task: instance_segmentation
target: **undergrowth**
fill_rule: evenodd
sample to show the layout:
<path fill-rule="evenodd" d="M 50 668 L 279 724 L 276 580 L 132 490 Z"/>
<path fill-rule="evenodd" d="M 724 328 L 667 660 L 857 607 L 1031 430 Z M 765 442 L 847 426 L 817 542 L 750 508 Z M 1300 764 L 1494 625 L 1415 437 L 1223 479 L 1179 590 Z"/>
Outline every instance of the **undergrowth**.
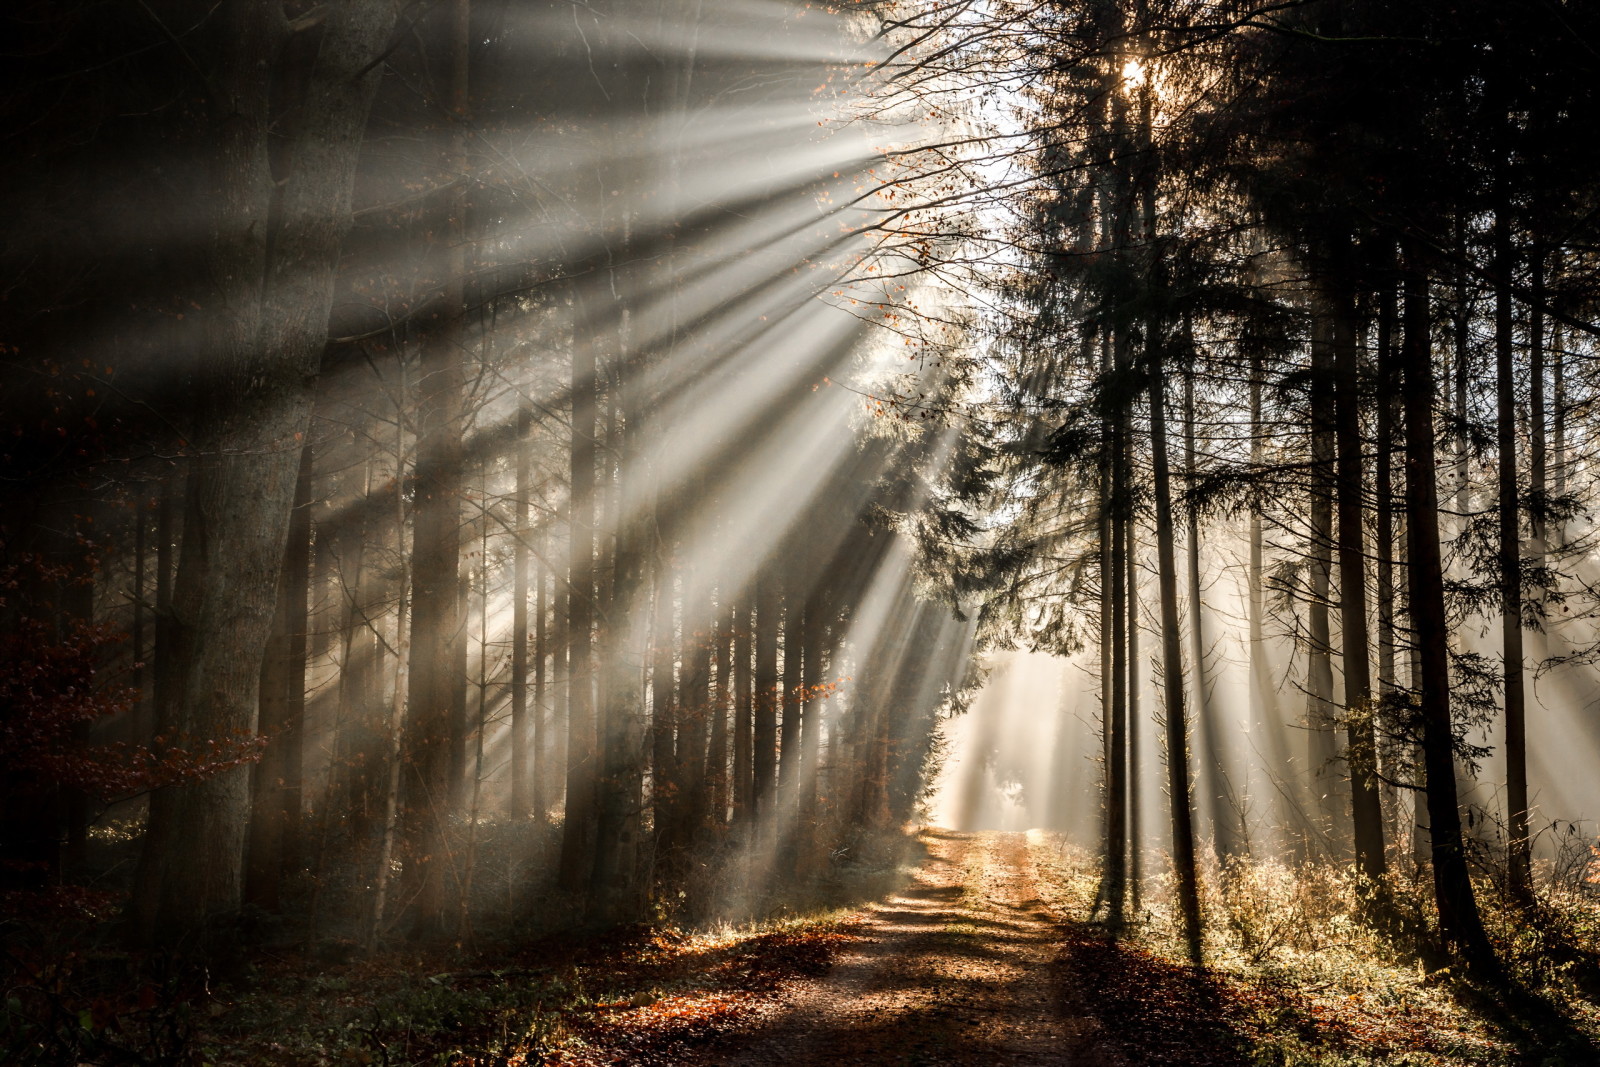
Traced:
<path fill-rule="evenodd" d="M 7 899 L 0 915 L 0 978 L 7 993 L 0 1005 L 0 1063 L 42 1067 L 93 1065 L 124 1067 L 333 1067 L 339 1065 L 518 1067 L 531 1064 L 636 1062 L 642 1053 L 705 1040 L 738 1020 L 790 978 L 824 971 L 838 945 L 849 939 L 845 922 L 853 907 L 889 891 L 916 860 L 903 839 L 859 842 L 805 880 L 791 879 L 765 894 L 740 893 L 723 912 L 678 903 L 705 896 L 667 897 L 648 922 L 605 931 L 570 924 L 574 903 L 531 888 L 517 895 L 526 903 L 514 919 L 475 940 L 421 947 L 392 943 L 365 954 L 340 925 L 275 922 L 264 940 L 259 921 L 227 950 L 202 959 L 128 952 L 119 941 L 118 920 L 126 895 L 113 892 L 53 894 L 48 900 Z"/>
<path fill-rule="evenodd" d="M 1536 906 L 1516 905 L 1493 877 L 1480 877 L 1477 887 L 1486 925 L 1507 973 L 1503 986 L 1487 990 L 1456 973 L 1430 941 L 1435 918 L 1425 872 L 1398 872 L 1384 886 L 1388 909 L 1383 922 L 1370 921 L 1353 870 L 1326 863 L 1288 864 L 1240 859 L 1211 864 L 1201 872 L 1206 966 L 1198 972 L 1187 966 L 1170 873 L 1145 879 L 1139 907 L 1118 941 L 1094 933 L 1090 921 L 1099 877 L 1096 857 L 1056 836 L 1034 832 L 1029 843 L 1043 897 L 1084 941 L 1074 952 L 1100 952 L 1098 995 L 1113 1015 L 1119 1008 L 1110 972 L 1136 976 L 1129 982 L 1158 984 L 1129 997 L 1185 1001 L 1212 1026 L 1211 1039 L 1227 1049 L 1192 1054 L 1181 1048 L 1146 1053 L 1141 1062 L 1346 1067 L 1365 1064 L 1492 1067 L 1516 1064 L 1587 1064 L 1600 1030 L 1600 887 L 1549 866 L 1541 874 Z"/>

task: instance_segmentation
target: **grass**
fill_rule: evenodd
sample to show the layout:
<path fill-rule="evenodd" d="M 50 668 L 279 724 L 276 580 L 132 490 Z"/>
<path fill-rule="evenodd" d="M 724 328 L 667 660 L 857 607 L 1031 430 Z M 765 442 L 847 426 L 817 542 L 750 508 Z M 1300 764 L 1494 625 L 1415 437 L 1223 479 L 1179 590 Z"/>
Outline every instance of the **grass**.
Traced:
<path fill-rule="evenodd" d="M 1600 1030 L 1594 975 L 1600 971 L 1600 893 L 1581 879 L 1544 877 L 1534 915 L 1514 905 L 1491 879 L 1478 886 L 1487 926 L 1510 979 L 1511 994 L 1475 986 L 1453 971 L 1421 940 L 1383 933 L 1365 921 L 1353 874 L 1335 865 L 1234 861 L 1203 872 L 1206 968 L 1188 968 L 1168 877 L 1149 880 L 1139 912 L 1121 941 L 1111 944 L 1088 925 L 1099 871 L 1094 856 L 1051 835 L 1033 833 L 1029 848 L 1046 902 L 1076 930 L 1074 953 L 1096 957 L 1098 1014 L 1111 1014 L 1107 1031 L 1124 1035 L 1136 1062 L 1344 1067 L 1373 1064 L 1421 1067 L 1588 1063 Z M 1146 1027 L 1128 1027 L 1139 1007 L 1166 1001 L 1181 1018 L 1176 1026 L 1198 1050 L 1140 1048 Z M 1433 920 L 1426 883 L 1401 875 L 1387 887 L 1405 929 L 1424 930 Z"/>

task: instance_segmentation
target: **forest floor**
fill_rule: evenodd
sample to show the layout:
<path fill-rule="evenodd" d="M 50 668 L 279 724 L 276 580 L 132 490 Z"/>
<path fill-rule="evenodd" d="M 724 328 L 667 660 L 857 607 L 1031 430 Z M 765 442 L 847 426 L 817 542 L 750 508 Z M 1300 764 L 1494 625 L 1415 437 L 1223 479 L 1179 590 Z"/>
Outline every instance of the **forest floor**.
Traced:
<path fill-rule="evenodd" d="M 1593 1005 L 1585 1002 L 1582 1020 L 1571 1015 L 1572 1003 L 1539 1002 L 1550 1015 L 1529 1021 L 1449 980 L 1374 957 L 1364 942 L 1318 952 L 1321 966 L 1280 951 L 1276 960 L 1245 966 L 1225 947 L 1235 931 L 1223 932 L 1216 965 L 1198 970 L 1176 959 L 1151 912 L 1144 913 L 1144 933 L 1114 941 L 1089 922 L 1093 864 L 1072 863 L 1064 846 L 1048 834 L 928 830 L 920 836 L 927 857 L 907 885 L 837 923 L 827 943 L 830 966 L 788 978 L 711 1026 L 679 1026 L 659 1042 L 636 1028 L 621 1045 L 602 1027 L 552 1062 L 592 1065 L 613 1063 L 745 1067 L 828 1064 L 958 1067 L 994 1064 L 1202 1067 L 1347 1067 L 1382 1064 L 1415 1067 L 1598 1064 Z M 1335 920 L 1323 936 L 1340 938 Z M 1329 918 L 1302 913 L 1308 923 Z"/>
<path fill-rule="evenodd" d="M 7 996 L 0 1010 L 0 1063 L 295 1067 L 435 1065 L 439 1067 L 864 1065 L 1074 1064 L 1083 1067 L 1356 1067 L 1519 1067 L 1600 1064 L 1600 985 L 1576 977 L 1599 958 L 1592 943 L 1600 902 L 1549 915 L 1582 932 L 1584 966 L 1550 963 L 1546 945 L 1496 940 L 1549 972 L 1516 1010 L 1395 953 L 1350 920 L 1340 883 L 1262 864 L 1232 872 L 1227 893 L 1207 892 L 1207 968 L 1179 961 L 1177 936 L 1160 900 L 1146 900 L 1125 937 L 1115 941 L 1089 920 L 1096 884 L 1094 857 L 1049 834 L 927 830 L 913 842 L 917 854 L 839 876 L 831 910 L 793 908 L 785 917 L 748 924 L 682 928 L 663 923 L 534 939 L 338 955 L 313 945 L 249 951 L 226 973 L 168 968 L 105 947 L 64 950 L 59 938 L 7 945 Z M 1508 937 L 1540 927 L 1524 919 L 1503 923 Z"/>

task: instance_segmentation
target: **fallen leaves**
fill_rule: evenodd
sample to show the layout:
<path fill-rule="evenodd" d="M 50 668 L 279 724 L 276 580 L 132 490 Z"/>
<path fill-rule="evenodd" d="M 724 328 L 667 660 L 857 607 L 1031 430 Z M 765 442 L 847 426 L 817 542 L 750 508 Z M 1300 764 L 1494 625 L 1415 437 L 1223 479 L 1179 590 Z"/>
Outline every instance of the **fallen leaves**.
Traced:
<path fill-rule="evenodd" d="M 564 1022 L 568 1035 L 546 1062 L 576 1065 L 673 1063 L 681 1052 L 734 1028 L 773 999 L 778 989 L 789 980 L 826 973 L 839 946 L 856 938 L 836 930 L 818 929 L 720 938 L 649 938 L 640 955 L 613 959 L 605 980 L 609 989 L 634 989 L 633 994 L 570 1009 Z"/>

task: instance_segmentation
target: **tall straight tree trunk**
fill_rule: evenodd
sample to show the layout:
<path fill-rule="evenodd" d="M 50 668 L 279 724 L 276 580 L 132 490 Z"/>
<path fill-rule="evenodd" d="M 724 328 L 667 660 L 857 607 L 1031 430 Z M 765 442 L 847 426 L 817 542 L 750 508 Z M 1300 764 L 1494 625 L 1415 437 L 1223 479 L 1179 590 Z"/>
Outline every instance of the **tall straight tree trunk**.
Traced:
<path fill-rule="evenodd" d="M 635 508 L 638 453 L 630 442 L 621 449 L 618 531 L 610 598 L 605 617 L 602 648 L 606 698 L 600 710 L 600 726 L 603 731 L 596 823 L 596 858 L 591 880 L 591 897 L 599 904 L 602 921 L 614 924 L 633 920 L 645 904 L 638 882 L 640 819 L 643 800 L 645 686 L 641 668 L 648 651 L 649 621 L 642 508 Z M 635 436 L 638 431 L 630 427 L 624 433 Z"/>
<path fill-rule="evenodd" d="M 512 620 L 510 676 L 511 717 L 509 738 L 511 781 L 510 813 L 513 820 L 520 822 L 527 820 L 530 809 L 528 774 L 529 732 L 528 696 L 530 539 L 532 535 L 529 522 L 531 486 L 531 460 L 529 436 L 532 424 L 532 404 L 525 399 L 518 405 L 515 468 L 516 485 L 512 502 L 513 560 Z M 542 674 L 542 652 L 541 648 L 539 670 Z M 539 601 L 543 600 L 541 579 Z"/>
<path fill-rule="evenodd" d="M 456 934 L 463 942 L 470 943 L 473 936 L 471 922 L 477 861 L 478 829 L 480 820 L 484 766 L 485 734 L 488 722 L 488 708 L 490 648 L 488 617 L 490 598 L 489 541 L 490 515 L 487 505 L 488 469 L 486 458 L 480 455 L 477 473 L 480 489 L 485 501 L 476 518 L 476 582 L 476 598 L 469 597 L 462 616 L 464 627 L 469 620 L 473 607 L 472 600 L 476 599 L 478 665 L 470 733 L 471 757 L 467 765 L 468 780 L 464 809 L 467 826 L 460 865 Z M 468 580 L 468 592 L 474 583 Z"/>
<path fill-rule="evenodd" d="M 548 565 L 550 539 L 545 521 L 541 520 L 537 540 L 538 549 L 533 563 L 534 601 L 532 736 L 528 741 L 532 757 L 531 781 L 528 788 L 529 803 L 532 815 L 541 823 L 548 817 L 552 755 L 552 720 L 549 661 L 552 653 L 551 630 L 551 605 L 554 598 L 547 593 L 553 576 Z"/>
<path fill-rule="evenodd" d="M 411 605 L 412 570 L 406 544 L 406 494 L 404 433 L 405 421 L 405 377 L 403 357 L 399 369 L 400 386 L 396 394 L 395 428 L 396 432 L 394 493 L 395 517 L 395 556 L 400 562 L 395 620 L 395 674 L 384 740 L 385 769 L 384 812 L 379 853 L 373 876 L 372 908 L 367 925 L 365 943 L 369 951 L 376 947 L 384 932 L 391 869 L 401 814 L 402 758 L 411 659 L 408 609 Z"/>
<path fill-rule="evenodd" d="M 1472 967 L 1492 973 L 1496 965 L 1482 922 L 1465 857 L 1454 763 L 1447 621 L 1439 537 L 1433 423 L 1434 384 L 1427 277 L 1412 249 L 1405 250 L 1404 307 L 1404 365 L 1402 381 L 1406 454 L 1406 500 L 1410 601 L 1420 668 L 1416 679 L 1435 891 L 1442 939 Z"/>
<path fill-rule="evenodd" d="M 457 539 L 467 547 L 464 559 L 458 554 L 457 604 L 455 617 L 458 629 L 450 645 L 450 656 L 446 673 L 450 681 L 449 752 L 448 786 L 444 809 L 454 818 L 466 811 L 469 798 L 469 773 L 471 765 L 472 710 L 469 698 L 468 646 L 467 633 L 472 612 L 472 573 L 476 551 L 472 546 L 478 540 L 483 524 L 483 515 L 475 514 L 470 518 L 464 515 Z M 461 879 L 461 868 L 458 856 L 451 855 L 452 879 L 457 884 Z M 463 470 L 459 493 L 465 500 L 467 487 Z"/>
<path fill-rule="evenodd" d="M 1165 407 L 1165 376 L 1157 354 L 1150 365 L 1148 393 L 1155 528 L 1162 635 L 1162 671 L 1169 802 L 1171 814 L 1173 860 L 1184 939 L 1190 960 L 1197 965 L 1203 961 L 1201 919 L 1196 862 L 1189 766 L 1185 690 L 1175 555 Z"/>
<path fill-rule="evenodd" d="M 382 570 L 368 555 L 381 548 L 392 531 L 397 542 L 402 538 L 377 509 L 383 499 L 375 485 L 376 457 L 369 457 L 363 476 L 363 500 L 373 500 L 373 511 L 363 508 L 359 520 L 343 525 L 339 538 L 339 567 L 346 584 L 342 595 L 346 603 L 340 662 L 338 725 L 330 776 L 342 776 L 342 809 L 350 814 L 351 840 L 365 846 L 384 803 L 382 777 L 386 764 L 389 713 L 384 707 L 383 661 L 385 644 L 378 631 L 384 595 Z M 325 808 L 321 822 L 326 825 L 334 813 Z"/>
<path fill-rule="evenodd" d="M 1336 855 L 1345 846 L 1338 828 L 1342 817 L 1334 707 L 1330 613 L 1331 561 L 1333 538 L 1334 461 L 1335 446 L 1333 381 L 1332 324 L 1325 302 L 1320 299 L 1315 314 L 1311 347 L 1310 418 L 1309 528 L 1307 609 L 1307 759 L 1321 832 Z"/>
<path fill-rule="evenodd" d="M 1353 320 L 1354 304 L 1340 277 L 1335 283 L 1331 322 L 1335 369 L 1338 546 L 1341 644 L 1348 743 L 1346 749 L 1351 779 L 1351 817 L 1357 864 L 1363 875 L 1376 885 L 1384 876 L 1386 865 L 1381 801 L 1378 788 L 1376 736 L 1369 655 L 1363 489 L 1364 461 L 1360 425 L 1359 348 Z"/>
<path fill-rule="evenodd" d="M 251 820 L 246 862 L 245 901 L 270 912 L 278 909 L 281 878 L 296 838 L 301 805 L 299 745 L 303 742 L 311 541 L 310 503 L 313 466 L 312 448 L 309 442 L 301 448 L 300 465 L 272 629 L 265 652 L 261 676 L 258 730 L 267 738 L 267 748 L 253 770 Z"/>
<path fill-rule="evenodd" d="M 1561 326 L 1558 322 L 1552 329 L 1552 381 L 1551 446 L 1554 454 L 1552 458 L 1555 492 L 1559 495 L 1565 495 L 1568 487 L 1567 426 L 1568 403 L 1567 399 L 1565 347 Z M 1556 536 L 1558 542 L 1565 543 L 1565 523 L 1558 525 Z"/>
<path fill-rule="evenodd" d="M 753 770 L 754 682 L 751 671 L 753 606 L 750 597 L 741 594 L 731 617 L 732 637 L 733 762 L 732 804 L 735 824 L 748 821 L 754 807 Z"/>
<path fill-rule="evenodd" d="M 416 485 L 414 512 L 411 659 L 405 743 L 408 768 L 403 796 L 405 833 L 415 860 L 407 872 L 413 895 L 410 935 L 414 940 L 444 937 L 453 929 L 454 910 L 448 898 L 456 861 L 447 829 L 464 781 L 465 662 L 463 581 L 460 562 L 462 523 L 465 302 L 465 182 L 446 191 L 442 205 L 445 275 L 433 307 L 423 322 L 418 390 Z M 468 105 L 469 0 L 452 0 L 445 10 L 452 132 L 445 162 L 451 174 L 465 174 L 465 129 Z"/>
<path fill-rule="evenodd" d="M 1126 671 L 1125 616 L 1127 601 L 1124 593 L 1123 536 L 1127 525 L 1122 514 L 1125 462 L 1119 420 L 1108 418 L 1101 420 L 1107 455 L 1100 472 L 1101 672 L 1104 796 L 1103 876 L 1099 894 L 1105 909 L 1107 927 L 1119 932 L 1126 919 L 1126 714 L 1125 691 Z"/>
<path fill-rule="evenodd" d="M 1452 316 L 1454 351 L 1454 413 L 1457 424 L 1455 436 L 1455 507 L 1458 529 L 1464 529 L 1470 518 L 1471 500 L 1469 418 L 1469 389 L 1472 371 L 1471 334 L 1473 314 L 1473 303 L 1467 281 L 1468 251 L 1466 241 L 1466 223 L 1459 217 L 1455 220 L 1456 262 Z"/>
<path fill-rule="evenodd" d="M 670 521 L 665 503 L 659 497 L 656 509 L 658 556 L 655 562 L 652 629 L 651 728 L 652 798 L 655 842 L 658 858 L 672 865 L 679 844 L 682 803 L 677 743 L 681 713 L 676 675 L 676 562 L 672 555 Z"/>
<path fill-rule="evenodd" d="M 1200 551 L 1200 527 L 1198 511 L 1190 508 L 1186 517 L 1186 569 L 1191 663 L 1196 721 L 1206 750 L 1197 777 L 1204 785 L 1215 849 L 1219 859 L 1243 855 L 1246 836 L 1241 821 L 1243 811 L 1229 776 L 1228 763 L 1215 718 L 1216 713 L 1211 701 L 1206 666 L 1207 653 Z M 1183 377 L 1185 479 L 1192 488 L 1198 481 L 1198 465 L 1194 387 L 1194 368 L 1186 366 Z"/>
<path fill-rule="evenodd" d="M 1532 899 L 1531 850 L 1529 846 L 1522 584 L 1515 343 L 1511 283 L 1515 266 L 1506 162 L 1501 161 L 1495 177 L 1492 269 L 1495 277 L 1495 313 L 1498 541 L 1498 580 L 1500 593 L 1508 835 L 1508 873 L 1511 895 L 1525 901 Z"/>
<path fill-rule="evenodd" d="M 719 604 L 718 618 L 712 629 L 714 669 L 716 679 L 713 691 L 708 771 L 712 827 L 719 830 L 726 825 L 730 804 L 730 778 L 728 766 L 730 721 L 734 700 L 734 687 L 732 683 L 733 632 L 736 616 L 725 604 Z M 725 592 L 721 600 L 728 599 Z"/>
<path fill-rule="evenodd" d="M 615 533 L 609 587 L 600 633 L 604 699 L 599 709 L 600 773 L 597 789 L 595 864 L 591 876 L 591 898 L 598 904 L 602 921 L 613 924 L 631 921 L 643 911 L 645 900 L 638 879 L 645 762 L 646 698 L 643 667 L 650 650 L 649 576 L 647 570 L 649 527 L 643 463 L 647 425 L 644 402 L 634 396 L 630 410 L 622 410 L 634 372 L 629 311 L 622 297 L 613 304 L 614 327 L 605 330 L 613 348 L 611 401 L 618 409 L 613 416 L 616 444 L 609 451 L 615 458 L 615 508 L 608 526 Z M 609 292 L 625 295 L 630 288 L 618 261 L 629 255 L 626 237 L 621 247 L 612 251 Z"/>
<path fill-rule="evenodd" d="M 799 810 L 803 825 L 814 830 L 821 779 L 821 749 L 824 700 L 821 693 L 824 675 L 824 654 L 829 631 L 827 620 L 830 613 L 828 577 L 824 575 L 818 588 L 813 591 L 805 613 L 805 652 L 802 670 L 802 714 L 800 744 L 803 769 L 801 774 Z"/>
<path fill-rule="evenodd" d="M 710 631 L 714 624 L 711 589 L 712 584 L 703 569 L 685 567 L 684 619 L 681 632 L 682 672 L 679 685 L 680 723 L 677 752 L 678 784 L 681 791 L 682 843 L 688 847 L 700 836 L 706 824 L 710 806 L 707 791 L 709 730 L 711 709 L 712 647 Z M 691 598 L 689 589 L 698 589 L 698 595 Z"/>
<path fill-rule="evenodd" d="M 1397 688 L 1395 627 L 1396 623 L 1395 587 L 1393 569 L 1395 548 L 1393 456 L 1398 420 L 1395 362 L 1392 350 L 1395 331 L 1395 290 L 1391 278 L 1385 275 L 1379 295 L 1378 328 L 1376 347 L 1376 389 L 1374 478 L 1376 543 L 1374 547 L 1377 609 L 1377 685 L 1380 696 L 1386 696 Z"/>
<path fill-rule="evenodd" d="M 573 338 L 570 385 L 572 406 L 569 483 L 569 569 L 566 630 L 568 657 L 566 800 L 558 875 L 560 886 L 571 893 L 587 888 L 594 864 L 596 801 L 597 750 L 594 664 L 592 659 L 595 585 L 595 482 L 599 447 L 598 368 L 594 337 Z M 589 321 L 580 287 L 576 319 L 582 330 Z"/>
<path fill-rule="evenodd" d="M 798 696 L 803 690 L 803 662 L 805 651 L 805 605 L 800 581 L 792 574 L 785 585 L 782 643 L 783 659 L 782 687 L 779 704 L 781 714 L 778 781 L 781 808 L 786 818 L 792 818 L 793 806 L 797 802 L 800 776 L 800 737 L 803 706 Z"/>
<path fill-rule="evenodd" d="M 1247 605 L 1252 712 L 1251 729 L 1255 738 L 1267 746 L 1268 774 L 1280 773 L 1285 776 L 1273 783 L 1278 827 L 1286 834 L 1293 834 L 1302 855 L 1306 850 L 1303 793 L 1299 791 L 1302 776 L 1293 772 L 1293 760 L 1284 736 L 1265 636 L 1265 546 L 1263 516 L 1259 503 L 1253 501 L 1250 508 Z M 1251 356 L 1249 389 L 1251 437 L 1250 470 L 1260 472 L 1265 465 L 1265 432 L 1263 402 L 1266 363 L 1259 351 Z"/>
<path fill-rule="evenodd" d="M 132 617 L 130 621 L 130 652 L 133 665 L 131 671 L 136 702 L 130 724 L 129 742 L 134 745 L 145 745 L 153 735 L 153 719 L 150 714 L 145 616 L 148 561 L 148 532 L 150 524 L 150 497 L 142 492 L 134 504 L 134 553 L 132 583 Z"/>
<path fill-rule="evenodd" d="M 364 463 L 358 507 L 331 532 L 333 567 L 339 581 L 338 600 L 340 605 L 336 640 L 338 671 L 333 715 L 329 730 L 327 771 L 321 796 L 314 806 L 317 813 L 314 852 L 307 864 L 311 882 L 307 940 L 314 942 L 319 935 L 320 904 L 325 883 L 326 860 L 335 809 L 354 826 L 366 824 L 361 807 L 369 798 L 365 776 L 372 768 L 357 762 L 350 753 L 360 732 L 356 719 L 365 717 L 365 704 L 374 687 L 373 658 L 365 638 L 363 584 L 369 569 L 365 564 L 368 511 L 372 496 L 372 457 L 369 453 Z M 319 541 L 331 531 L 319 532 Z"/>
<path fill-rule="evenodd" d="M 1125 567 L 1124 589 L 1127 602 L 1126 738 L 1127 758 L 1126 785 L 1127 801 L 1126 835 L 1128 840 L 1127 881 L 1129 888 L 1129 904 L 1136 916 L 1141 908 L 1142 850 L 1140 786 L 1140 678 L 1142 671 L 1139 648 L 1139 629 L 1140 609 L 1137 523 L 1130 514 L 1127 522 L 1123 548 Z"/>
<path fill-rule="evenodd" d="M 1101 682 L 1103 789 L 1103 877 L 1099 895 L 1106 908 L 1107 926 L 1116 933 L 1125 923 L 1127 874 L 1126 697 L 1127 662 L 1125 569 L 1123 555 L 1131 508 L 1128 503 L 1130 452 L 1127 412 L 1103 413 L 1099 429 L 1106 451 L 1098 472 L 1101 606 Z M 1096 117 L 1106 140 L 1105 150 L 1110 165 L 1095 186 L 1098 225 L 1092 235 L 1099 254 L 1125 256 L 1131 245 L 1131 217 L 1134 210 L 1132 181 L 1128 173 L 1129 141 L 1127 95 L 1116 90 L 1123 75 L 1119 63 L 1109 62 L 1101 69 L 1101 95 Z M 1106 376 L 1131 370 L 1131 335 L 1125 324 L 1100 324 L 1100 372 Z M 1107 34 L 1121 34 L 1122 12 L 1113 4 L 1099 10 Z M 1083 342 L 1086 351 L 1095 341 L 1088 334 Z"/>
<path fill-rule="evenodd" d="M 461 369 L 451 331 L 445 336 L 424 342 L 419 379 L 418 440 L 413 517 L 412 602 L 404 764 L 406 768 L 402 796 L 404 833 L 418 860 L 407 872 L 415 895 L 413 937 L 425 938 L 447 933 L 447 869 L 450 862 L 446 828 L 453 793 L 460 687 L 453 671 L 461 629 L 459 568 L 461 525 Z"/>
<path fill-rule="evenodd" d="M 362 815 L 361 806 L 367 795 L 363 773 L 372 770 L 356 762 L 352 752 L 364 726 L 366 704 L 374 687 L 373 658 L 365 612 L 364 584 L 370 580 L 366 549 L 368 526 L 366 506 L 372 492 L 370 457 L 364 473 L 361 496 L 362 507 L 348 520 L 339 525 L 334 545 L 340 584 L 341 613 L 338 623 L 338 678 L 326 788 L 319 807 L 318 858 L 311 871 L 319 880 L 322 874 L 320 857 L 325 854 L 332 807 L 338 805 L 358 826 Z"/>
<path fill-rule="evenodd" d="M 754 653 L 753 806 L 762 833 L 770 832 L 776 808 L 777 721 L 781 695 L 777 656 L 779 635 L 780 595 L 777 581 L 768 568 L 757 577 Z"/>
<path fill-rule="evenodd" d="M 551 624 L 552 636 L 551 659 L 551 699 L 549 745 L 546 752 L 550 773 L 545 779 L 547 803 L 553 805 L 559 801 L 564 808 L 566 800 L 566 772 L 569 756 L 569 728 L 572 682 L 571 678 L 570 633 L 568 618 L 570 599 L 566 581 L 567 576 L 562 570 L 552 569 Z"/>
<path fill-rule="evenodd" d="M 156 541 L 155 618 L 153 640 L 154 667 L 151 682 L 151 717 L 153 721 L 152 736 L 170 728 L 170 723 L 163 715 L 172 708 L 172 691 L 174 679 L 172 651 L 172 588 L 178 544 L 178 517 L 182 508 L 182 491 L 185 481 L 174 465 L 163 477 L 156 515 Z"/>
<path fill-rule="evenodd" d="M 1531 550 L 1534 566 L 1542 569 L 1547 562 L 1549 539 L 1547 517 L 1542 506 L 1547 499 L 1550 489 L 1548 447 L 1548 417 L 1545 376 L 1547 372 L 1546 329 L 1543 305 L 1546 299 L 1546 253 L 1543 245 L 1536 241 L 1530 255 L 1532 299 L 1528 312 L 1529 386 L 1528 412 L 1529 440 L 1529 490 L 1541 506 L 1530 518 Z"/>
<path fill-rule="evenodd" d="M 1381 278 L 1376 348 L 1376 398 L 1374 482 L 1375 504 L 1375 573 L 1377 668 L 1377 715 L 1384 715 L 1398 687 L 1396 656 L 1396 604 L 1394 566 L 1396 539 L 1394 524 L 1394 494 L 1393 455 L 1398 422 L 1397 400 L 1393 346 L 1395 331 L 1395 288 L 1391 270 Z M 1401 834 L 1400 817 L 1406 806 L 1398 797 L 1390 796 L 1396 815 L 1392 832 Z M 1403 780 L 1398 768 L 1391 768 L 1386 777 L 1393 782 Z"/>

